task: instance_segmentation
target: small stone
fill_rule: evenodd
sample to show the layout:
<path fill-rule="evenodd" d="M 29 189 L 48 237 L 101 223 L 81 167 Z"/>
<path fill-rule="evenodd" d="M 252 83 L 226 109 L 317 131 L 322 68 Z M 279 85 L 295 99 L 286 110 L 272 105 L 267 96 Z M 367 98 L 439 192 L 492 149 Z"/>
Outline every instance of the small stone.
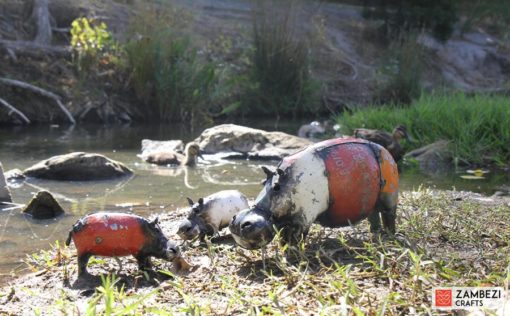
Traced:
<path fill-rule="evenodd" d="M 6 180 L 3 172 L 3 168 L 1 162 L 0 165 L 0 203 L 2 202 L 6 202 L 10 203 L 12 202 L 12 198 L 9 190 L 7 186 Z"/>
<path fill-rule="evenodd" d="M 11 169 L 4 174 L 7 181 L 12 181 L 10 182 L 17 181 L 22 181 L 26 178 L 23 172 L 19 169 Z"/>
<path fill-rule="evenodd" d="M 35 219 L 49 219 L 54 218 L 60 215 L 66 213 L 59 204 L 51 194 L 50 192 L 46 191 L 41 191 L 36 194 L 22 212 L 31 215 Z"/>

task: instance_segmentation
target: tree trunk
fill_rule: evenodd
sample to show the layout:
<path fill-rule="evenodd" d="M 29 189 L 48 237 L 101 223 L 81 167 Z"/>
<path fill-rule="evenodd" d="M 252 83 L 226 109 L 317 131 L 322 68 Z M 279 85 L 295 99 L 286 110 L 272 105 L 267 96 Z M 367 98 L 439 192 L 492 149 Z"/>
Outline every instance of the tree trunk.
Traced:
<path fill-rule="evenodd" d="M 35 21 L 37 29 L 37 33 L 33 41 L 39 44 L 47 45 L 51 44 L 52 34 L 51 24 L 50 22 L 51 18 L 49 10 L 49 5 L 48 0 L 34 0 L 33 10 L 32 13 L 32 17 Z"/>

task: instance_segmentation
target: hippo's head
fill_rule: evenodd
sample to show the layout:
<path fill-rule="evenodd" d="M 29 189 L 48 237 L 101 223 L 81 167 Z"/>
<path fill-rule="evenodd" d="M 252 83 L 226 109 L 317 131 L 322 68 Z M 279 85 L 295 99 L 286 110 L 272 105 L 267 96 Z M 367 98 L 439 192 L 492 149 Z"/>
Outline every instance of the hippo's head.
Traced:
<path fill-rule="evenodd" d="M 165 259 L 171 261 L 180 256 L 180 251 L 177 245 L 173 242 L 167 239 L 163 233 L 161 228 L 158 222 L 158 217 L 151 222 L 148 222 L 148 224 L 144 231 L 148 235 L 147 242 L 145 246 L 145 252 L 149 253 L 149 254 L 161 259 Z"/>
<path fill-rule="evenodd" d="M 196 204 L 189 198 L 187 198 L 188 202 L 190 206 L 190 210 L 188 216 L 180 225 L 177 234 L 184 240 L 189 240 L 193 239 L 198 236 L 208 235 L 212 235 L 214 231 L 208 223 L 207 207 L 204 203 L 204 199 L 200 198 Z"/>
<path fill-rule="evenodd" d="M 262 167 L 267 177 L 263 183 L 264 187 L 257 198 L 253 207 L 242 211 L 233 218 L 229 226 L 232 235 L 237 243 L 244 248 L 249 249 L 257 249 L 262 247 L 269 243 L 274 237 L 276 233 L 273 225 L 275 224 L 275 214 L 280 214 L 285 206 L 282 199 L 285 195 L 281 190 L 285 175 L 283 171 L 279 168 L 275 173 L 264 167 Z"/>

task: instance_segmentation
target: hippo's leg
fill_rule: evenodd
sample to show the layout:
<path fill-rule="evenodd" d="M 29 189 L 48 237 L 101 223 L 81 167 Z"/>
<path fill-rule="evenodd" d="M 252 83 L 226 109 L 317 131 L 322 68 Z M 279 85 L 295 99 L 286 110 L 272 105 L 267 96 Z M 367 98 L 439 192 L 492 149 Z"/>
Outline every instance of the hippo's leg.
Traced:
<path fill-rule="evenodd" d="M 89 260 L 92 255 L 89 253 L 78 254 L 78 276 L 82 276 L 83 275 L 88 274 L 87 269 L 87 265 Z"/>
<path fill-rule="evenodd" d="M 394 235 L 396 231 L 396 205 L 392 206 L 392 207 L 385 209 L 381 212 L 383 225 L 385 230 L 391 234 Z"/>
<path fill-rule="evenodd" d="M 393 194 L 385 193 L 381 193 L 379 199 L 378 206 L 377 210 L 379 210 L 381 214 L 383 227 L 386 232 L 391 234 L 395 234 L 396 230 L 396 223 L 395 225 L 396 220 L 397 198 L 397 193 Z"/>
<path fill-rule="evenodd" d="M 281 240 L 282 245 L 287 244 L 292 247 L 293 246 L 298 246 L 300 242 L 302 242 L 306 237 L 309 231 L 309 227 L 303 227 L 302 224 L 290 223 L 282 227 L 280 235 L 281 235 Z"/>
<path fill-rule="evenodd" d="M 151 261 L 149 256 L 145 255 L 139 255 L 134 257 L 137 259 L 138 265 L 140 270 L 147 270 L 151 268 L 152 266 Z"/>
<path fill-rule="evenodd" d="M 368 218 L 370 225 L 370 230 L 372 234 L 375 234 L 380 233 L 381 229 L 381 222 L 379 212 L 378 210 L 374 210 L 368 217 Z"/>

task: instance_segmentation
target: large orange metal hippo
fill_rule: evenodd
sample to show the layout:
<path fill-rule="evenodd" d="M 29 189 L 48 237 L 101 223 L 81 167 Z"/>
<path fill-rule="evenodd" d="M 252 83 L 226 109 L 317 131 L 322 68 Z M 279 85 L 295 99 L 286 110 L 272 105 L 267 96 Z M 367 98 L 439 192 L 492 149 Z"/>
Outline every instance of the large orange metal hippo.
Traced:
<path fill-rule="evenodd" d="M 263 188 L 256 200 L 254 207 L 240 212 L 232 221 L 229 227 L 237 243 L 247 249 L 259 248 L 270 242 L 275 234 L 274 226 L 281 232 L 286 241 L 294 244 L 306 235 L 311 225 L 315 222 L 327 227 L 336 227 L 352 225 L 365 218 L 369 219 L 372 232 L 381 231 L 380 214 L 386 231 L 394 234 L 399 182 L 397 165 L 388 151 L 379 145 L 365 140 L 353 138 L 338 138 L 318 143 L 283 159 L 274 172 L 264 168 L 267 178 Z"/>

